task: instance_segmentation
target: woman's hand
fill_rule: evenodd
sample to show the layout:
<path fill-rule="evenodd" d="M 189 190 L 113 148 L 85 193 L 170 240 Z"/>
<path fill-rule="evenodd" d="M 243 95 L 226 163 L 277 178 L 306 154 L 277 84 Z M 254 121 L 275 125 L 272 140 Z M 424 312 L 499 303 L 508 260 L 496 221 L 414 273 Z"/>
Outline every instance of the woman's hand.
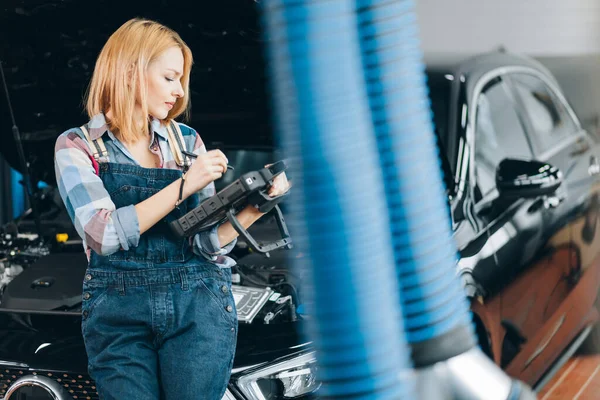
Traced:
<path fill-rule="evenodd" d="M 250 226 L 264 215 L 261 211 L 252 205 L 249 205 L 238 213 L 236 217 L 239 223 L 247 230 Z M 291 185 L 287 178 L 286 174 L 283 172 L 273 179 L 273 183 L 268 190 L 267 194 L 273 198 L 285 194 L 290 189 Z M 221 246 L 226 245 L 236 238 L 239 234 L 233 227 L 230 221 L 227 221 L 218 227 L 218 235 Z M 268 168 L 269 164 L 264 167 Z"/>
<path fill-rule="evenodd" d="M 290 189 L 291 185 L 287 178 L 285 172 L 283 172 L 274 178 L 273 182 L 268 191 L 268 195 L 271 197 L 276 197 L 286 193 Z"/>
<path fill-rule="evenodd" d="M 140 234 L 144 233 L 170 212 L 179 204 L 179 200 L 183 200 L 198 191 L 202 189 L 215 180 L 221 177 L 227 169 L 227 160 L 224 154 L 219 150 L 213 150 L 206 153 L 200 154 L 192 164 L 186 174 L 182 195 L 179 199 L 180 190 L 182 181 L 179 179 L 173 182 L 165 188 L 147 199 L 135 205 L 139 223 Z"/>
<path fill-rule="evenodd" d="M 215 180 L 221 178 L 223 174 L 227 171 L 227 165 L 228 161 L 222 151 L 218 150 L 211 150 L 198 156 L 193 162 L 186 174 L 184 189 L 186 193 L 186 197 L 202 189 Z"/>

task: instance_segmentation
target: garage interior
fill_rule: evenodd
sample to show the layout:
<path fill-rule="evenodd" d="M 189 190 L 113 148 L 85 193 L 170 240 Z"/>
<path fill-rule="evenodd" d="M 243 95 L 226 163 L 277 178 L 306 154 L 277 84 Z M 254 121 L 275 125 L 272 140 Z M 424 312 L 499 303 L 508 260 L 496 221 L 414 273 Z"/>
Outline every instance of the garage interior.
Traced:
<path fill-rule="evenodd" d="M 392 299 L 401 304 L 400 308 L 387 308 L 375 294 L 364 308 L 382 307 L 375 312 L 360 315 L 348 331 L 336 330 L 331 320 L 319 320 L 316 306 L 309 299 L 301 282 L 309 276 L 324 288 L 331 282 L 322 276 L 293 262 L 294 258 L 313 257 L 308 250 L 318 248 L 316 240 L 300 236 L 298 241 L 292 236 L 293 247 L 285 241 L 267 251 L 252 241 L 252 236 L 268 238 L 272 243 L 285 236 L 288 228 L 276 224 L 277 219 L 249 230 L 249 235 L 240 237 L 234 256 L 239 265 L 232 280 L 234 295 L 261 300 L 258 307 L 245 309 L 236 301 L 240 329 L 236 358 L 248 357 L 242 363 L 234 364 L 232 376 L 223 399 L 234 400 L 297 399 L 336 398 L 395 399 L 399 398 L 440 399 L 498 399 L 587 400 L 600 399 L 600 336 L 595 336 L 596 321 L 600 320 L 600 301 L 595 300 L 600 286 L 600 260 L 588 255 L 600 255 L 600 235 L 594 236 L 600 203 L 596 191 L 600 192 L 600 182 L 593 181 L 600 170 L 600 166 L 594 152 L 600 145 L 600 2 L 596 0 L 532 0 L 526 1 L 421 0 L 413 2 L 423 59 L 422 70 L 415 69 L 428 85 L 435 133 L 436 151 L 443 155 L 438 159 L 441 170 L 440 179 L 432 178 L 431 187 L 446 185 L 445 197 L 438 202 L 442 207 L 449 205 L 449 209 L 438 210 L 448 221 L 441 220 L 440 225 L 449 225 L 453 232 L 442 229 L 435 231 L 435 238 L 452 232 L 452 249 L 458 250 L 458 260 L 446 260 L 460 271 L 470 271 L 464 279 L 462 273 L 450 274 L 448 279 L 459 281 L 467 296 L 433 304 L 423 300 L 424 307 L 438 310 L 455 300 L 459 304 L 455 316 L 459 320 L 464 299 L 474 314 L 469 313 L 470 327 L 436 332 L 427 336 L 421 323 L 423 315 L 409 313 L 411 303 L 405 299 L 406 293 L 413 293 L 401 285 L 383 288 L 381 292 L 397 290 Z M 319 77 L 333 79 L 335 75 L 301 75 L 312 71 L 290 68 L 296 60 L 279 47 L 270 48 L 267 40 L 259 39 L 262 30 L 273 29 L 269 32 L 285 42 L 287 36 L 278 31 L 279 25 L 258 19 L 260 14 L 291 21 L 289 26 L 310 14 L 294 14 L 294 1 L 277 2 L 244 0 L 226 0 L 223 4 L 206 6 L 206 14 L 195 23 L 193 16 L 197 15 L 192 2 L 182 1 L 182 20 L 175 11 L 163 17 L 164 24 L 180 24 L 182 38 L 192 44 L 197 74 L 192 80 L 192 114 L 197 113 L 192 119 L 201 135 L 203 130 L 207 132 L 207 148 L 223 148 L 235 170 L 216 185 L 218 192 L 246 172 L 258 170 L 268 164 L 280 160 L 286 151 L 299 158 L 306 156 L 305 162 L 325 161 L 328 175 L 341 177 L 339 182 L 351 182 L 351 176 L 338 175 L 334 160 L 328 152 L 309 154 L 284 146 L 304 140 L 305 146 L 318 147 L 312 140 L 313 125 L 288 122 L 296 115 L 307 116 L 307 121 L 322 111 L 305 99 L 310 98 L 316 103 L 332 94 L 324 90 L 322 97 L 314 96 L 302 84 L 290 91 L 286 82 L 268 81 L 269 74 L 280 77 L 288 73 L 303 84 Z M 86 270 L 80 240 L 71 226 L 69 232 L 62 226 L 51 234 L 52 245 L 45 244 L 38 246 L 34 210 L 24 188 L 23 166 L 16 150 L 0 151 L 0 177 L 2 184 L 0 195 L 0 283 L 4 298 L 0 302 L 0 400 L 10 400 L 4 397 L 19 379 L 28 376 L 44 376 L 50 386 L 42 390 L 36 380 L 26 382 L 12 400 L 46 400 L 53 389 L 68 395 L 59 399 L 98 399 L 95 384 L 81 365 L 87 365 L 80 337 L 81 299 L 81 281 Z M 536 86 L 527 79 L 533 72 L 543 82 L 552 102 L 560 105 L 551 107 L 549 120 L 520 116 L 525 131 L 537 129 L 547 123 L 568 130 L 567 119 L 574 120 L 572 137 L 538 152 L 536 139 L 517 142 L 510 132 L 510 138 L 496 137 L 497 147 L 509 146 L 515 156 L 503 171 L 499 155 L 490 170 L 491 185 L 500 187 L 500 177 L 511 176 L 507 180 L 518 181 L 519 174 L 508 174 L 522 167 L 536 168 L 547 182 L 560 181 L 559 185 L 547 191 L 523 197 L 529 213 L 523 218 L 512 204 L 522 200 L 493 199 L 486 205 L 489 193 L 482 189 L 470 191 L 461 186 L 460 176 L 476 177 L 482 183 L 486 177 L 476 171 L 472 163 L 481 155 L 475 147 L 470 154 L 462 152 L 481 136 L 486 127 L 478 123 L 485 117 L 484 108 L 493 109 L 498 92 L 493 94 L 494 85 L 501 85 L 517 99 L 517 113 L 525 115 L 528 108 L 527 97 L 518 91 Z M 63 119 L 57 118 L 61 130 L 50 134 L 40 128 L 35 115 L 57 110 L 56 104 L 50 106 L 44 91 L 49 89 L 40 80 L 47 79 L 49 75 L 32 76 L 31 85 L 13 81 L 25 63 L 19 57 L 29 62 L 42 54 L 36 46 L 46 29 L 54 32 L 55 26 L 51 23 L 36 34 L 26 22 L 18 40 L 9 36 L 10 29 L 1 29 L 2 25 L 12 27 L 41 15 L 51 16 L 66 12 L 71 18 L 86 17 L 88 11 L 71 0 L 55 1 L 10 0 L 0 6 L 0 61 L 5 69 L 10 106 L 3 87 L 0 97 L 0 135 L 6 148 L 16 143 L 9 107 L 15 109 L 16 123 L 25 138 L 25 157 L 32 168 L 39 168 L 52 158 L 52 148 L 47 147 L 45 156 L 37 156 L 40 149 L 34 138 L 38 128 L 40 134 L 54 136 L 42 145 L 52 146 L 58 135 L 71 127 Z M 55 61 L 52 54 L 64 51 L 50 49 L 43 59 L 47 66 L 65 69 L 56 75 L 58 84 L 67 82 L 65 94 L 84 93 L 92 65 L 85 64 L 94 60 L 101 46 L 101 39 L 95 37 L 89 40 L 85 62 L 75 58 L 68 63 Z M 61 301 L 68 298 L 75 303 L 51 308 L 50 301 L 42 296 L 34 300 L 19 292 L 17 288 L 22 287 L 43 294 L 43 285 L 51 286 L 56 282 L 42 273 L 26 275 L 34 267 L 69 276 L 70 257 L 52 254 L 59 249 L 67 249 L 68 256 L 79 261 L 77 272 L 65 281 L 74 292 L 63 295 Z M 382 332 L 399 332 L 402 337 L 397 348 L 392 346 L 389 355 L 401 355 L 397 364 L 385 364 L 383 356 L 363 353 L 353 348 L 345 354 L 338 346 L 326 332 L 338 332 L 354 345 L 360 341 L 358 331 L 373 342 L 381 339 Z M 172 1 L 156 0 L 149 3 L 134 1 L 118 13 L 118 21 L 107 18 L 106 26 L 102 26 L 100 36 L 104 41 L 111 30 L 132 17 L 139 16 L 161 20 L 161 12 L 175 7 Z M 53 173 L 48 170 L 33 172 L 33 176 L 49 178 L 48 183 L 41 180 L 34 183 L 37 194 L 48 194 L 39 200 L 42 208 L 53 202 L 61 203 Z M 281 208 L 292 232 L 297 228 L 299 223 L 290 210 L 311 210 L 318 214 L 318 207 L 302 203 L 293 195 L 283 200 Z M 366 3 L 330 0 L 342 7 L 354 7 L 357 15 L 373 6 L 371 11 L 391 5 L 412 6 L 413 1 L 397 0 Z M 341 315 L 346 312 L 354 316 L 355 310 L 348 311 L 354 300 L 348 300 L 347 307 L 338 304 L 339 297 L 316 296 L 324 310 Z M 415 371 L 416 379 L 402 375 L 403 386 L 389 391 L 384 363 L 390 370 Z M 335 292 L 340 298 L 367 286 L 368 279 L 356 272 L 364 286 L 358 286 L 353 276 L 336 275 L 340 286 L 347 283 L 350 289 Z M 70 116 L 78 116 L 71 126 L 78 126 L 88 121 L 81 111 L 82 97 L 73 97 L 66 106 L 79 108 L 64 113 Z M 488 397 L 476 387 L 494 377 L 503 394 Z M 336 350 L 342 355 L 360 358 L 353 370 L 341 368 L 334 360 Z M 369 109 L 369 101 L 352 103 L 352 95 L 344 99 L 342 90 L 334 93 L 342 106 L 338 111 L 343 115 L 347 104 L 362 105 L 375 115 L 377 110 Z M 35 93 L 36 85 L 40 87 L 40 110 L 29 110 L 25 93 Z M 333 232 L 343 238 L 334 242 L 342 248 L 349 243 L 361 243 L 354 229 L 348 229 L 348 241 L 343 240 L 344 232 Z M 442 348 L 453 348 L 458 352 L 450 356 L 429 354 L 438 344 Z M 490 111 L 489 124 L 500 124 L 508 119 L 507 115 Z M 78 350 L 77 367 L 70 365 L 62 351 Z M 111 0 L 99 0 L 94 7 L 104 12 L 118 3 Z M 450 334 L 462 338 L 440 344 L 431 336 Z M 319 213 L 321 220 L 309 221 L 304 229 L 313 229 L 330 216 Z M 30 257 L 17 271 L 9 262 L 20 257 Z M 401 324 L 392 326 L 385 320 L 396 312 L 400 314 Z M 71 38 L 65 33 L 65 37 L 51 42 L 68 49 Z M 419 159 L 413 159 L 407 166 L 430 171 Z M 458 354 L 470 356 L 463 364 L 448 362 Z M 326 361 L 321 366 L 312 346 L 313 340 Z M 340 250 L 340 258 L 361 253 L 357 250 Z M 294 184 L 294 174 L 301 176 L 303 170 L 287 166 Z M 331 225 L 340 224 L 344 217 L 331 213 Z M 88 32 L 83 27 L 78 30 L 77 47 Z M 320 51 L 319 41 L 308 35 L 305 40 Z M 378 198 L 378 206 L 387 209 L 393 201 Z M 329 181 L 319 176 L 318 185 L 327 192 Z M 78 75 L 70 81 L 65 71 L 72 66 Z M 581 170 L 585 178 L 573 183 L 569 179 Z M 470 106 L 460 111 L 461 102 L 451 106 L 451 96 Z M 279 361 L 284 364 L 292 359 L 292 368 L 277 370 Z M 356 177 L 368 179 L 372 174 L 357 169 Z M 578 202 L 570 212 L 562 211 L 575 198 Z M 319 2 L 297 2 L 309 10 Z M 383 187 L 389 177 L 383 173 L 383 178 L 373 179 Z M 335 143 L 324 134 L 319 145 Z M 378 161 L 382 153 L 377 153 L 372 164 L 385 169 Z M 378 216 L 372 216 L 373 224 L 388 222 Z M 531 95 L 543 105 L 545 100 L 534 96 L 540 93 L 531 89 Z M 557 164 L 564 153 L 569 159 L 565 165 Z M 301 98 L 296 110 L 288 100 Z M 308 190 L 306 186 L 293 185 L 292 191 Z M 57 321 L 64 323 L 65 331 L 55 329 Z M 328 204 L 344 209 L 333 197 Z M 420 237 L 409 241 L 418 250 Z M 307 30 L 319 21 L 307 19 Z M 379 279 L 393 276 L 373 273 L 372 277 Z M 304 331 L 296 326 L 299 321 L 310 328 Z M 374 331 L 361 331 L 368 321 Z M 270 119 L 279 112 L 286 117 L 279 120 Z M 365 215 L 358 215 L 355 220 L 348 217 L 348 221 L 363 221 Z M 45 358 L 54 356 L 61 361 L 54 364 Z M 286 7 L 290 7 L 289 14 L 275 14 Z M 522 152 L 518 146 L 530 146 L 532 151 Z M 502 266 L 516 267 L 508 273 L 501 270 Z M 383 17 L 369 22 L 375 25 L 384 21 Z M 421 290 L 438 294 L 436 287 Z M 332 250 L 328 256 L 335 260 L 338 253 Z M 430 326 L 433 333 L 436 320 L 432 316 Z M 298 350 L 295 359 L 290 354 L 291 349 Z M 371 244 L 371 235 L 366 235 L 365 243 Z M 434 391 L 432 382 L 442 382 Z M 280 63 L 269 63 L 269 55 Z M 355 199 L 372 199 L 357 194 Z M 368 273 L 370 265 L 365 265 L 362 272 Z M 341 78 L 333 83 L 345 86 Z M 342 60 L 349 60 L 344 53 L 340 50 Z M 313 198 L 318 192 L 309 192 L 307 196 Z M 473 364 L 481 366 L 480 376 Z M 460 200 L 463 195 L 466 203 L 454 204 Z M 381 74 L 381 85 L 388 83 Z M 366 157 L 365 165 L 370 165 L 371 158 Z M 538 172 L 527 177 L 531 182 Z M 203 95 L 202 84 L 209 88 Z M 368 188 L 380 189 L 377 183 Z M 347 90 L 351 93 L 352 84 L 348 83 Z M 269 347 L 276 342 L 281 348 Z M 421 271 L 415 266 L 415 277 Z M 443 286 L 450 292 L 454 286 Z M 532 155 L 545 155 L 538 160 Z M 530 251 L 531 257 L 521 262 Z M 539 245 L 542 250 L 529 248 Z M 473 375 L 464 379 L 463 373 Z M 366 55 L 363 67 L 367 70 Z M 17 359 L 20 351 L 24 359 Z M 528 268 L 518 269 L 523 263 Z M 577 163 L 583 159 L 583 168 Z M 361 295 L 356 294 L 357 305 Z M 485 362 L 479 357 L 485 353 Z M 564 326 L 572 327 L 567 333 Z M 57 381 L 60 389 L 53 388 Z M 492 80 L 493 72 L 499 75 Z M 581 304 L 576 299 L 586 299 Z M 494 158 L 493 150 L 488 157 Z M 526 165 L 518 162 L 533 162 Z M 54 343 L 59 343 L 54 351 Z"/>

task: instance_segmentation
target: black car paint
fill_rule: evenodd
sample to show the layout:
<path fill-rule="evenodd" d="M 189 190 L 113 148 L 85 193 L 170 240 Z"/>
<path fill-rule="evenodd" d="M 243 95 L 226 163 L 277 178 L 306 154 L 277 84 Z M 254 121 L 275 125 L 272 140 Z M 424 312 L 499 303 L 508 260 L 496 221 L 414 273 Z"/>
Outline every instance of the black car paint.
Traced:
<path fill-rule="evenodd" d="M 572 132 L 578 134 L 579 140 L 548 160 L 539 159 L 559 168 L 564 175 L 564 186 L 576 190 L 578 202 L 569 206 L 569 214 L 560 213 L 562 218 L 546 215 L 544 219 L 537 214 L 539 198 L 529 199 L 524 196 L 499 204 L 492 210 L 488 210 L 489 203 L 481 210 L 474 204 L 470 171 L 471 165 L 460 164 L 459 157 L 465 158 L 465 148 L 473 145 L 467 137 L 467 123 L 460 121 L 460 110 L 464 107 L 469 115 L 475 107 L 473 103 L 475 84 L 481 80 L 485 74 L 495 70 L 516 67 L 530 68 L 552 79 L 550 74 L 539 64 L 530 59 L 509 54 L 498 53 L 478 57 L 468 60 L 453 71 L 449 69 L 445 73 L 454 77 L 448 105 L 450 109 L 447 125 L 441 131 L 446 132 L 447 137 L 443 140 L 446 147 L 445 173 L 447 182 L 450 182 L 449 191 L 451 211 L 457 242 L 462 258 L 478 255 L 489 237 L 504 227 L 508 221 L 519 220 L 519 240 L 514 241 L 522 244 L 520 251 L 515 248 L 507 252 L 506 257 L 521 257 L 503 262 L 490 260 L 494 257 L 482 256 L 476 266 L 470 269 L 476 280 L 486 292 L 478 294 L 490 295 L 497 292 L 496 286 L 504 286 L 502 280 L 509 280 L 513 274 L 506 274 L 504 266 L 508 265 L 525 267 L 535 254 L 543 248 L 543 242 L 548 240 L 550 233 L 567 224 L 568 218 L 581 211 L 582 203 L 586 202 L 592 183 L 586 169 L 581 166 L 586 161 L 572 155 L 581 155 L 577 147 L 586 146 L 584 154 L 593 157 L 599 153 L 597 143 L 585 132 Z M 527 218 L 518 213 L 523 209 L 529 210 Z M 560 159 L 567 154 L 571 155 L 568 160 Z M 461 176 L 460 168 L 468 168 Z M 525 248 L 536 250 L 526 252 Z M 526 124 L 531 124 L 522 116 Z M 436 70 L 436 76 L 441 73 Z M 502 257 L 497 253 L 495 257 Z"/>
<path fill-rule="evenodd" d="M 79 313 L 68 313 L 24 311 L 18 313 L 2 310 L 0 314 L 0 361 L 10 361 L 25 364 L 34 369 L 53 371 L 64 371 L 83 374 L 87 374 L 87 359 L 81 335 L 81 319 Z M 235 367 L 257 365 L 298 352 L 304 348 L 299 343 L 297 327 L 291 324 L 257 325 L 241 325 L 239 332 L 237 359 L 244 362 L 237 362 Z"/>
<path fill-rule="evenodd" d="M 533 121 L 527 113 L 520 96 L 515 89 L 512 74 L 525 72 L 552 85 L 556 90 L 560 90 L 552 75 L 540 64 L 528 58 L 502 53 L 497 53 L 468 60 L 452 73 L 453 83 L 451 105 L 454 120 L 448 120 L 446 147 L 456 151 L 447 153 L 449 160 L 445 172 L 450 178 L 449 195 L 456 240 L 461 256 L 458 266 L 471 296 L 487 299 L 503 295 L 503 290 L 535 265 L 543 264 L 550 269 L 556 261 L 553 256 L 566 248 L 571 254 L 568 265 L 558 267 L 565 268 L 562 281 L 555 284 L 567 286 L 559 299 L 538 299 L 535 291 L 523 291 L 510 298 L 503 298 L 503 304 L 519 303 L 528 304 L 546 302 L 544 317 L 538 326 L 525 328 L 525 321 L 512 321 L 504 314 L 502 323 L 507 332 L 505 341 L 514 340 L 518 346 L 531 338 L 553 314 L 549 310 L 566 299 L 583 272 L 597 263 L 600 250 L 598 246 L 580 246 L 582 242 L 593 244 L 600 234 L 596 228 L 598 213 L 598 191 L 597 158 L 600 153 L 597 139 L 581 129 L 574 114 L 575 129 L 549 151 L 540 151 L 535 140 Z M 524 192 L 521 197 L 506 199 L 496 193 L 489 197 L 478 198 L 473 180 L 471 153 L 478 136 L 470 117 L 475 112 L 477 91 L 498 80 L 505 85 L 529 139 L 533 152 L 531 159 L 540 161 L 558 169 L 562 175 L 562 183 L 554 192 L 532 196 Z M 518 353 L 519 349 L 502 356 L 502 367 L 507 366 Z M 574 224 L 582 219 L 586 221 L 585 229 L 576 232 Z M 548 354 L 547 365 L 555 361 Z M 464 119 L 459 117 L 461 108 L 465 113 Z"/>

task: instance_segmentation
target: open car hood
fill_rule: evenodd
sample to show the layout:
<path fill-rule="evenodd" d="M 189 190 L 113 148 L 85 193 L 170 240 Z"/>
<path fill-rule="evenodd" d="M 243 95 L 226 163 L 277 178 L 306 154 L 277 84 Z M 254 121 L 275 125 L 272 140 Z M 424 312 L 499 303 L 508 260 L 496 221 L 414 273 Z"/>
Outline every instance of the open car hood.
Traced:
<path fill-rule="evenodd" d="M 50 1 L 24 0 L 5 0 L 0 13 L 0 45 L 0 60 L 3 65 L 17 126 L 20 130 L 26 157 L 30 165 L 33 179 L 55 184 L 53 161 L 54 144 L 58 135 L 68 129 L 85 123 L 88 119 L 83 110 L 83 99 L 98 54 L 109 35 L 131 17 L 144 17 L 157 20 L 176 30 L 191 48 L 195 58 L 191 79 L 192 119 L 186 122 L 200 132 L 208 147 L 215 147 L 220 143 L 241 146 L 270 146 L 272 142 L 269 121 L 266 75 L 256 1 L 250 0 L 224 0 L 202 4 L 203 8 L 198 8 L 198 3 L 190 0 L 133 0 L 129 1 L 103 0 L 84 2 L 73 0 Z M 12 167 L 21 170 L 11 129 L 12 123 L 3 88 L 0 97 L 0 151 Z"/>

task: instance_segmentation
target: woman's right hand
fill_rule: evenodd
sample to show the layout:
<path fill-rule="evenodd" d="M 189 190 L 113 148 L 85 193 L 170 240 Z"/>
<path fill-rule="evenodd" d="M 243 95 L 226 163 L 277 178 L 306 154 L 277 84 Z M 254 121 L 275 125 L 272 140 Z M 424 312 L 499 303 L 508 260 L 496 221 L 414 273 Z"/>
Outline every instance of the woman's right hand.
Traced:
<path fill-rule="evenodd" d="M 227 171 L 227 165 L 228 161 L 223 152 L 217 149 L 199 155 L 193 162 L 186 174 L 184 189 L 186 192 L 186 197 L 202 189 L 215 180 L 221 178 L 223 174 Z"/>

